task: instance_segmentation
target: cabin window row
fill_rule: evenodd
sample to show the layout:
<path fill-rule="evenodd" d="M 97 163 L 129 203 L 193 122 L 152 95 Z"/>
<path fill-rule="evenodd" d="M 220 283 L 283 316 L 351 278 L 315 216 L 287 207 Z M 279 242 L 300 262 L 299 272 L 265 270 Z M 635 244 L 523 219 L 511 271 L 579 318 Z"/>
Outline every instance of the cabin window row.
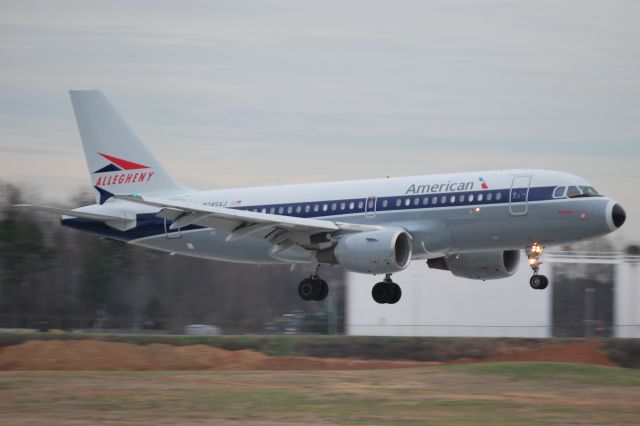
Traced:
<path fill-rule="evenodd" d="M 386 209 L 390 206 L 401 207 L 412 207 L 442 205 L 460 203 L 475 203 L 490 202 L 494 200 L 499 201 L 503 198 L 502 192 L 489 192 L 477 194 L 437 195 L 397 198 L 393 202 L 388 198 L 384 198 L 380 200 L 379 209 Z M 249 208 L 248 211 L 283 215 L 319 213 L 320 212 L 337 212 L 362 211 L 365 204 L 364 200 L 354 201 L 346 201 L 323 203 L 302 204 L 283 206 L 273 206 L 267 207 Z M 367 210 L 373 210 L 374 206 L 374 200 L 370 198 L 367 202 Z"/>
<path fill-rule="evenodd" d="M 475 202 L 480 203 L 486 200 L 486 202 L 490 202 L 494 200 L 499 201 L 502 199 L 502 192 L 491 193 L 493 192 L 488 192 L 475 195 L 475 194 L 444 195 L 440 196 L 430 196 L 399 198 L 395 200 L 395 207 L 407 207 L 412 206 L 416 207 L 422 205 L 422 206 L 435 205 L 453 204 L 458 203 L 471 203 Z M 390 203 L 388 199 L 383 199 L 381 206 L 383 209 L 388 207 Z"/>

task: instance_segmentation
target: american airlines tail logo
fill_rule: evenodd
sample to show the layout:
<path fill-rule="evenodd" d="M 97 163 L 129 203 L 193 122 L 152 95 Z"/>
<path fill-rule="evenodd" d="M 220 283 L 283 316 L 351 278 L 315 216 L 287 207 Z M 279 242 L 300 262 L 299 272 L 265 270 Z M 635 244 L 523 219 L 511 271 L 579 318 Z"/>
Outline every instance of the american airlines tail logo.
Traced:
<path fill-rule="evenodd" d="M 155 173 L 151 170 L 145 171 L 133 171 L 149 169 L 151 168 L 148 166 L 133 162 L 109 155 L 102 153 L 97 153 L 110 163 L 92 173 L 97 174 L 109 174 L 99 176 L 95 186 L 102 186 L 117 185 L 149 182 Z"/>
<path fill-rule="evenodd" d="M 489 188 L 486 182 L 483 177 L 479 177 L 479 180 L 481 184 L 481 188 L 484 189 L 489 189 Z"/>

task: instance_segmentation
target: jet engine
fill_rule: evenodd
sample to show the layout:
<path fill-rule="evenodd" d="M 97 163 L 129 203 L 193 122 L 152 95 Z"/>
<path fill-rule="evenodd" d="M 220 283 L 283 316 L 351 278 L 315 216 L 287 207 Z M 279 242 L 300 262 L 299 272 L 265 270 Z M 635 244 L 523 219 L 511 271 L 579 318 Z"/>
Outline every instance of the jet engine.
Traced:
<path fill-rule="evenodd" d="M 397 272 L 406 268 L 410 263 L 412 252 L 412 236 L 403 229 L 393 228 L 385 228 L 387 229 L 350 234 L 343 236 L 334 247 L 318 252 L 316 256 L 319 263 L 339 264 L 349 271 L 374 274 L 384 274 Z"/>
<path fill-rule="evenodd" d="M 482 280 L 505 278 L 513 275 L 518 270 L 520 258 L 520 250 L 509 250 L 501 251 L 484 251 L 460 253 L 427 260 L 428 268 L 446 270 L 451 271 L 453 275 L 466 278 Z"/>

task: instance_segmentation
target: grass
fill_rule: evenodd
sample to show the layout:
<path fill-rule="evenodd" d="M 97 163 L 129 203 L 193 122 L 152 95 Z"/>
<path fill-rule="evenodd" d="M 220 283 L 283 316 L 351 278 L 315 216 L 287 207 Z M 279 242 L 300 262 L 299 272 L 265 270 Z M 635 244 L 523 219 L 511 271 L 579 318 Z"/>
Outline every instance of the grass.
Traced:
<path fill-rule="evenodd" d="M 583 364 L 559 363 L 500 362 L 494 363 L 483 363 L 437 367 L 452 372 L 459 372 L 471 374 L 485 374 L 505 377 L 516 380 L 532 380 L 553 382 L 558 381 L 572 382 L 577 384 L 605 386 L 623 386 L 640 387 L 640 371 L 611 367 Z"/>
<path fill-rule="evenodd" d="M 409 369 L 349 371 L 204 372 L 0 372 L 0 410 L 3 414 L 3 425 L 20 424 L 78 423 L 191 424 L 208 422 L 218 424 L 282 424 L 409 425 L 490 424 L 494 425 L 581 424 L 635 424 L 640 415 L 640 372 L 624 369 L 568 364 L 520 363 L 489 363 Z"/>

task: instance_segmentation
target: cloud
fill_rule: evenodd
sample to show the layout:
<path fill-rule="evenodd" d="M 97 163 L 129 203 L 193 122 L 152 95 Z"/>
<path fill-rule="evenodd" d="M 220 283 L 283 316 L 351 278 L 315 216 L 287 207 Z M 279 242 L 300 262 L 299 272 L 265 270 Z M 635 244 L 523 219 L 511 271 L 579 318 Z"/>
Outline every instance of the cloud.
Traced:
<path fill-rule="evenodd" d="M 71 88 L 101 88 L 169 170 L 195 186 L 240 186 L 272 182 L 294 182 L 526 166 L 570 170 L 607 187 L 625 205 L 633 206 L 638 182 L 631 165 L 640 161 L 640 78 L 640 27 L 636 26 L 640 2 L 614 2 L 603 9 L 601 3 L 588 1 L 486 2 L 462 1 L 407 2 L 350 1 L 330 2 L 186 1 L 92 2 L 68 1 L 54 2 L 1 2 L 0 51 L 4 63 L 0 71 L 0 179 L 38 174 L 61 179 L 59 195 L 71 171 L 85 182 L 79 141 L 66 91 Z M 62 170 L 49 156 L 76 158 Z M 640 209 L 630 212 L 630 222 L 640 213 Z"/>

